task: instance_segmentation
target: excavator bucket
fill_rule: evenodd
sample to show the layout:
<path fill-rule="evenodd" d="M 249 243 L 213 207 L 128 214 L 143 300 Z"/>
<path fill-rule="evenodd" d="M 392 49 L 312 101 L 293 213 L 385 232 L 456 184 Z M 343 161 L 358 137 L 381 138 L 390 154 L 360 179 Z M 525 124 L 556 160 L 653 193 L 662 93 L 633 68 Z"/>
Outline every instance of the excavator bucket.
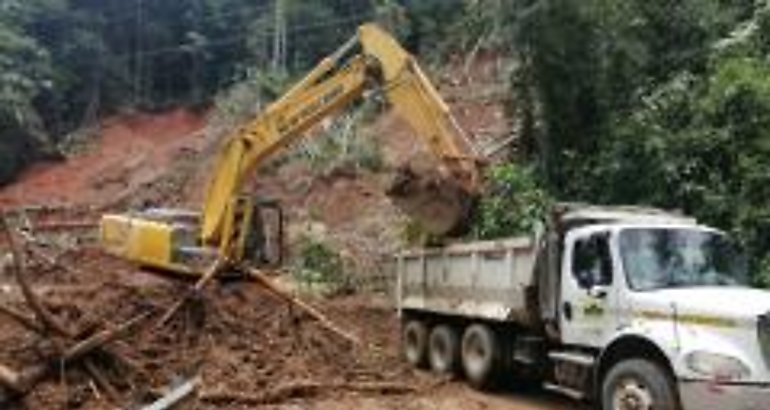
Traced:
<path fill-rule="evenodd" d="M 418 172 L 410 166 L 402 166 L 396 172 L 390 183 L 387 192 L 391 202 L 413 220 L 418 222 L 422 228 L 432 235 L 445 236 L 459 235 L 466 232 L 470 225 L 473 207 L 476 201 L 476 194 L 470 192 L 458 183 L 455 178 L 448 177 L 435 170 L 429 171 L 422 170 Z"/>

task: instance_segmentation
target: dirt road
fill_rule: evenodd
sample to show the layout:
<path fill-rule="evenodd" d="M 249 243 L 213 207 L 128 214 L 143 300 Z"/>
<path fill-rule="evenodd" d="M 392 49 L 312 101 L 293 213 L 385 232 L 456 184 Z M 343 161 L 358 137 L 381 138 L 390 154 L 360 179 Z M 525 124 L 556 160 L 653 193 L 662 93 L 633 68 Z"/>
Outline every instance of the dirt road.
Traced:
<path fill-rule="evenodd" d="M 335 397 L 317 397 L 310 401 L 281 404 L 274 409 L 343 410 L 363 409 L 381 410 L 589 410 L 590 406 L 573 401 L 552 393 L 547 392 L 536 386 L 507 386 L 492 392 L 478 392 L 460 381 L 442 381 L 426 371 L 413 372 L 403 375 L 408 378 L 404 382 L 429 387 L 420 389 L 419 393 L 403 395 L 356 395 L 346 391 Z M 325 311 L 338 321 L 357 334 L 370 345 L 381 348 L 390 358 L 390 366 L 396 367 L 402 365 L 398 352 L 399 340 L 399 326 L 393 310 L 391 298 L 383 296 L 360 295 L 326 302 Z"/>
<path fill-rule="evenodd" d="M 553 410 L 588 410 L 587 406 L 538 390 L 521 391 L 519 392 L 505 391 L 494 393 L 482 393 L 475 391 L 459 382 L 453 382 L 420 396 L 368 397 L 349 397 L 325 400 L 308 403 L 285 404 L 274 408 L 289 410 L 299 409 L 318 410 L 358 409 L 379 410 Z"/>

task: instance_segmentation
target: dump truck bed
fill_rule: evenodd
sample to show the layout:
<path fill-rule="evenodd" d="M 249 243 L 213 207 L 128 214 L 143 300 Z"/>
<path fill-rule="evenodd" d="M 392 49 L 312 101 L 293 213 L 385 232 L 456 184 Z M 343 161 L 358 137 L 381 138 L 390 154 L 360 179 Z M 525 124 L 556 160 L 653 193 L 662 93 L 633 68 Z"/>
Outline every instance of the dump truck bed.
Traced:
<path fill-rule="evenodd" d="M 529 238 L 515 238 L 499 241 L 476 242 L 452 245 L 446 247 L 403 251 L 397 254 L 397 293 L 399 312 L 410 311 L 419 311 L 499 321 L 529 321 L 528 307 L 534 278 L 534 268 L 537 251 L 536 241 Z"/>

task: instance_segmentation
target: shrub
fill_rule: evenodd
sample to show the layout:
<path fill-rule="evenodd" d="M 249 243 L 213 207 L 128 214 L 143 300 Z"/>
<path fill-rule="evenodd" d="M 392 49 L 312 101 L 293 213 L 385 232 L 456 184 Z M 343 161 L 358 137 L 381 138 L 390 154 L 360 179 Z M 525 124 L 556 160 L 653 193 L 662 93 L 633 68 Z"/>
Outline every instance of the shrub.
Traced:
<path fill-rule="evenodd" d="M 530 234 L 544 222 L 551 200 L 538 183 L 532 169 L 511 163 L 496 166 L 488 170 L 486 194 L 480 201 L 476 219 L 473 228 L 473 235 L 480 239 L 493 239 L 512 235 Z"/>
<path fill-rule="evenodd" d="M 759 264 L 759 268 L 756 273 L 754 277 L 754 284 L 759 287 L 763 288 L 770 289 L 770 257 L 767 257 Z"/>
<path fill-rule="evenodd" d="M 307 290 L 327 294 L 335 294 L 349 290 L 351 285 L 349 276 L 346 274 L 345 263 L 340 253 L 327 243 L 321 240 L 307 236 L 302 236 L 299 241 L 297 257 L 293 274 L 300 286 Z"/>

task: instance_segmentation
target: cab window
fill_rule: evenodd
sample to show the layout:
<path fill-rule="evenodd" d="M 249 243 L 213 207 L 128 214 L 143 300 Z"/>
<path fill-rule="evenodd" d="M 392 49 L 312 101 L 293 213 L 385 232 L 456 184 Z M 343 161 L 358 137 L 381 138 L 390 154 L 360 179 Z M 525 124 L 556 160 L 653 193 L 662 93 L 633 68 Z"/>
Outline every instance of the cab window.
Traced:
<path fill-rule="evenodd" d="M 612 284 L 612 266 L 609 248 L 608 234 L 598 234 L 590 237 L 577 240 L 574 246 L 572 265 L 573 275 L 580 287 L 585 289 L 589 289 L 595 286 L 608 286 Z"/>

